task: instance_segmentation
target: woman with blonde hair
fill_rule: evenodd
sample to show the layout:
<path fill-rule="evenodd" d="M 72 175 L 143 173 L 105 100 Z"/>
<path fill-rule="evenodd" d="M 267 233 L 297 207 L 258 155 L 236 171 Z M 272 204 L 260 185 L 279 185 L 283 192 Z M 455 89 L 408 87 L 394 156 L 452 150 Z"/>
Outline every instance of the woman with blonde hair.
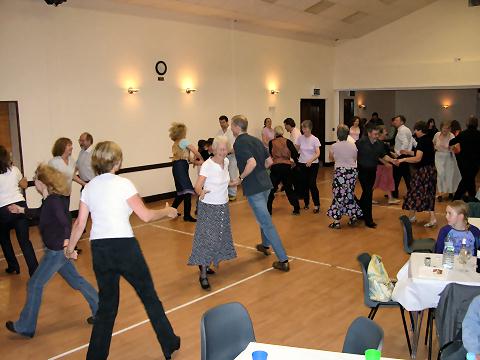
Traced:
<path fill-rule="evenodd" d="M 202 157 L 194 145 L 189 142 L 186 138 L 187 128 L 184 123 L 172 123 L 172 124 L 169 130 L 169 138 L 173 141 L 172 150 L 172 171 L 174 179 L 176 191 L 176 195 L 172 207 L 177 208 L 184 201 L 184 213 L 183 220 L 189 222 L 196 222 L 196 219 L 191 216 L 191 197 L 195 192 L 189 176 L 189 171 L 190 153 L 194 153 L 193 165 L 201 165 L 203 162 Z"/>
<path fill-rule="evenodd" d="M 70 236 L 71 224 L 69 212 L 63 197 L 70 191 L 67 180 L 61 172 L 47 165 L 39 165 L 35 174 L 35 186 L 37 190 L 43 197 L 43 202 L 41 207 L 37 209 L 31 209 L 13 204 L 8 207 L 11 212 L 16 214 L 23 213 L 30 219 L 39 218 L 39 228 L 45 247 L 45 254 L 36 270 L 28 283 L 27 290 L 27 300 L 17 322 L 7 321 L 6 326 L 8 330 L 30 338 L 34 336 L 44 287 L 57 271 L 73 289 L 80 291 L 89 304 L 92 314 L 87 320 L 88 324 L 93 324 L 98 307 L 98 293 L 77 271 L 73 263 L 65 258 L 63 249 Z M 77 257 L 75 252 L 72 257 Z"/>
<path fill-rule="evenodd" d="M 446 215 L 447 225 L 446 225 L 440 229 L 435 246 L 435 253 L 443 253 L 445 242 L 447 238 L 453 241 L 455 252 L 458 256 L 458 254 L 462 245 L 462 240 L 466 239 L 467 245 L 466 243 L 467 249 L 471 250 L 472 255 L 476 256 L 476 251 L 480 245 L 480 230 L 476 227 L 468 223 L 468 205 L 464 202 L 460 200 L 455 200 L 446 207 Z"/>
<path fill-rule="evenodd" d="M 70 238 L 65 249 L 65 257 L 75 258 L 75 247 L 85 228 L 89 213 L 91 213 L 92 223 L 90 238 L 93 266 L 99 289 L 99 305 L 90 340 L 87 359 L 106 359 L 108 356 L 113 327 L 118 310 L 120 290 L 119 285 L 120 277 L 124 277 L 135 289 L 146 310 L 166 359 L 170 359 L 172 353 L 180 348 L 180 338 L 176 336 L 155 290 L 151 275 L 137 240 L 134 235 L 129 219 L 133 211 L 144 222 L 154 221 L 166 217 L 176 218 L 177 210 L 166 205 L 164 209 L 154 210 L 146 208 L 133 183 L 129 180 L 116 175 L 121 166 L 123 155 L 120 147 L 112 141 L 105 141 L 97 144 L 92 152 L 92 167 L 97 175 L 87 184 L 82 192 L 79 207 L 79 213 L 72 230 Z"/>
<path fill-rule="evenodd" d="M 438 195 L 437 200 L 441 202 L 443 199 L 442 194 L 452 199 L 455 192 L 461 179 L 461 176 L 453 150 L 449 145 L 449 141 L 455 137 L 452 133 L 449 121 L 443 121 L 441 125 L 440 131 L 433 135 L 433 143 L 436 151 L 435 154 L 435 164 L 437 171 L 437 187 L 439 195 Z"/>
<path fill-rule="evenodd" d="M 237 256 L 233 243 L 230 221 L 228 190 L 228 186 L 237 186 L 239 183 L 238 179 L 230 179 L 228 168 L 229 162 L 227 155 L 232 149 L 226 136 L 217 136 L 212 143 L 213 155 L 203 163 L 195 186 L 195 190 L 199 196 L 198 213 L 198 219 L 193 240 L 192 251 L 187 265 L 198 265 L 200 269 L 199 283 L 204 290 L 210 290 L 210 285 L 207 277 L 209 264 L 213 263 L 217 267 L 220 261 L 232 259 Z"/>

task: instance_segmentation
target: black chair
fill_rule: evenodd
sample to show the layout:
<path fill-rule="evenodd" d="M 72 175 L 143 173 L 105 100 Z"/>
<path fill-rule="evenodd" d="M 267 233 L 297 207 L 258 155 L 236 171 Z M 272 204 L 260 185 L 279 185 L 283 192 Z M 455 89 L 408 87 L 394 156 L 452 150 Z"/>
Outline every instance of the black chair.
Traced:
<path fill-rule="evenodd" d="M 425 252 L 432 253 L 434 252 L 435 240 L 431 238 L 414 239 L 412 229 L 411 223 L 408 217 L 402 214 L 399 219 L 402 227 L 403 233 L 403 241 L 404 251 L 408 254 L 415 252 Z"/>
<path fill-rule="evenodd" d="M 480 218 L 480 202 L 469 202 L 468 205 L 468 216 L 471 217 L 476 218 Z"/>
<path fill-rule="evenodd" d="M 255 342 L 255 337 L 252 323 L 248 312 L 243 305 L 237 302 L 232 302 L 214 307 L 203 314 L 201 321 L 201 360 L 217 360 L 234 359 L 247 347 L 250 342 Z"/>
<path fill-rule="evenodd" d="M 363 278 L 364 300 L 365 305 L 371 309 L 368 318 L 373 320 L 377 312 L 380 307 L 398 307 L 400 310 L 404 331 L 406 337 L 409 353 L 410 355 L 412 351 L 407 325 L 404 312 L 405 310 L 401 304 L 395 301 L 381 302 L 375 301 L 370 299 L 369 294 L 369 284 L 367 272 L 371 257 L 368 253 L 361 253 L 357 258 L 361 268 Z"/>
<path fill-rule="evenodd" d="M 342 352 L 347 353 L 363 355 L 367 349 L 376 349 L 381 350 L 383 343 L 384 333 L 382 328 L 372 320 L 365 317 L 357 317 L 348 328 L 343 347 Z"/>

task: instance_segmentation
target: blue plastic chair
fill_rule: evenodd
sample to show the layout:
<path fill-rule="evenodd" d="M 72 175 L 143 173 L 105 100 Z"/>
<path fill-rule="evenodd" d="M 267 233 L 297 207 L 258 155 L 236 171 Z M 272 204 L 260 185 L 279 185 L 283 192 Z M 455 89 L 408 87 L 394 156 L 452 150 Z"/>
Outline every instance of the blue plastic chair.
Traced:
<path fill-rule="evenodd" d="M 382 328 L 372 320 L 365 317 L 358 317 L 352 322 L 347 331 L 342 351 L 343 353 L 347 353 L 363 355 L 367 349 L 376 349 L 381 350 L 383 345 L 384 333 Z"/>

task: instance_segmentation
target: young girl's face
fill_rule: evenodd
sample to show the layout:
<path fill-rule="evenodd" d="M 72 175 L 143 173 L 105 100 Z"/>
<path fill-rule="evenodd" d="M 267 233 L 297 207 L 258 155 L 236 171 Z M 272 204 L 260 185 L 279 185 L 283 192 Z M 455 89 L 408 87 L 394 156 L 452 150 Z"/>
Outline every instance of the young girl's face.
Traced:
<path fill-rule="evenodd" d="M 464 220 L 464 215 L 462 214 L 458 214 L 452 207 L 448 206 L 446 208 L 446 217 L 447 223 L 451 226 L 452 226 L 461 222 Z"/>

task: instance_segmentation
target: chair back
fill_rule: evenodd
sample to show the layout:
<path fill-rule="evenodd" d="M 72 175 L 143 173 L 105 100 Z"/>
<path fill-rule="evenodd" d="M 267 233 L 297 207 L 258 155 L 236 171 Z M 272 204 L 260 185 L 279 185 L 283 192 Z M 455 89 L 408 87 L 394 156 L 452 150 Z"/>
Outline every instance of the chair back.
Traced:
<path fill-rule="evenodd" d="M 403 235 L 403 242 L 404 250 L 407 254 L 411 254 L 412 253 L 412 249 L 411 247 L 413 243 L 413 235 L 411 223 L 409 219 L 406 215 L 403 215 L 399 217 L 399 219 L 402 227 Z"/>
<path fill-rule="evenodd" d="M 351 324 L 347 331 L 342 351 L 343 353 L 347 353 L 363 355 L 366 349 L 376 349 L 381 350 L 383 343 L 384 333 L 381 327 L 372 320 L 365 317 L 357 317 Z"/>
<path fill-rule="evenodd" d="M 480 202 L 469 202 L 468 205 L 468 215 L 469 217 L 480 218 Z"/>
<path fill-rule="evenodd" d="M 234 359 L 247 347 L 249 343 L 255 341 L 255 337 L 252 323 L 248 312 L 244 306 L 237 302 L 232 302 L 214 307 L 203 314 L 201 321 L 201 360 L 217 360 Z"/>
<path fill-rule="evenodd" d="M 468 309 L 468 308 L 474 297 L 480 295 L 480 287 L 476 286 L 471 286 L 454 283 L 450 283 L 445 288 L 440 295 L 440 299 L 435 314 L 435 318 L 439 341 L 439 346 L 442 347 L 446 344 L 456 339 L 461 337 L 460 333 L 462 328 L 462 323 Z"/>
<path fill-rule="evenodd" d="M 368 274 L 367 272 L 371 257 L 368 253 L 363 253 L 359 255 L 358 254 L 357 259 L 360 264 L 363 280 L 364 298 L 364 302 L 367 307 L 371 308 L 376 306 L 377 304 L 378 303 L 370 299 L 369 294 L 369 287 Z"/>

